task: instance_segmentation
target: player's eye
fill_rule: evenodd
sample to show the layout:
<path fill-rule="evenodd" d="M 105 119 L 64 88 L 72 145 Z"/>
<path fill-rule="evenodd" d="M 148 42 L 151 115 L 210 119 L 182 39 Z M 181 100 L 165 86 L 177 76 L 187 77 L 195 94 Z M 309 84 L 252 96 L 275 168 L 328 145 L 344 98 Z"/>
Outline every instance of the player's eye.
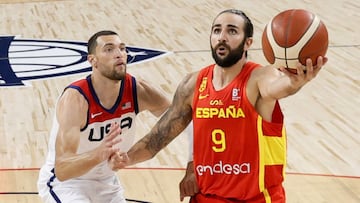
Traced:
<path fill-rule="evenodd" d="M 229 34 L 233 34 L 231 35 L 237 34 L 237 30 L 235 29 L 230 29 L 229 32 Z"/>
<path fill-rule="evenodd" d="M 109 47 L 105 49 L 106 53 L 107 51 L 108 53 L 113 51 L 113 48 Z"/>
<path fill-rule="evenodd" d="M 214 28 L 213 30 L 213 34 L 217 34 L 221 33 L 221 29 L 219 28 Z"/>

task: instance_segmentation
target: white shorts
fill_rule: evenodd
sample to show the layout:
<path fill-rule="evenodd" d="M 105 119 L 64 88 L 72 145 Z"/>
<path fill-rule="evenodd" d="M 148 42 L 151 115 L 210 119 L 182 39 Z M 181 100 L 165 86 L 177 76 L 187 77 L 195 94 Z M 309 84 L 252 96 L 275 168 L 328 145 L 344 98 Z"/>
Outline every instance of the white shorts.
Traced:
<path fill-rule="evenodd" d="M 124 195 L 124 190 L 120 184 L 118 179 L 115 175 L 111 177 L 101 181 L 97 180 L 93 180 L 73 179 L 61 182 L 56 179 L 49 181 L 39 179 L 38 186 L 39 195 L 45 203 L 126 203 Z"/>

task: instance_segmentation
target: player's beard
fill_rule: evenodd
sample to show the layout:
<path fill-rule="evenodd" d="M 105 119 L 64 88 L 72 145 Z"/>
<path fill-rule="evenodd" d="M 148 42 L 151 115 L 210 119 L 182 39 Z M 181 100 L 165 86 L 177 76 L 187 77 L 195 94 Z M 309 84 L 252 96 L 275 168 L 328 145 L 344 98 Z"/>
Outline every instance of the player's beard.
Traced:
<path fill-rule="evenodd" d="M 122 80 L 125 78 L 126 72 L 126 64 L 124 64 L 125 68 L 124 69 L 120 71 L 116 70 L 116 68 L 112 69 L 111 71 L 107 72 L 104 74 L 108 79 L 113 80 L 117 80 L 115 81 Z"/>
<path fill-rule="evenodd" d="M 215 48 L 211 47 L 212 55 L 212 56 L 216 63 L 218 65 L 225 68 L 230 67 L 235 64 L 242 58 L 244 51 L 245 39 L 244 39 L 239 46 L 234 49 L 232 49 L 225 43 L 220 42 L 220 43 L 215 46 Z M 219 46 L 222 46 L 229 50 L 229 51 L 228 55 L 223 58 L 219 57 L 216 52 Z"/>

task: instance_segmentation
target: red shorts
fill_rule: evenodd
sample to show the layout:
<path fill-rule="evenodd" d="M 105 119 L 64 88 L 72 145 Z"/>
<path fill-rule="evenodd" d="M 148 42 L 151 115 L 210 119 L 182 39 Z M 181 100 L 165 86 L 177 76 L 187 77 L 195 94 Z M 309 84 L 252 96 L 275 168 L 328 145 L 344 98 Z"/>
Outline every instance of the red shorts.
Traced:
<path fill-rule="evenodd" d="M 267 189 L 271 200 L 270 201 L 266 201 L 264 194 L 265 193 L 260 193 L 260 194 L 247 200 L 228 199 L 216 196 L 217 195 L 207 195 L 199 193 L 190 198 L 190 203 L 285 203 L 286 201 L 284 188 L 280 184 L 279 186 L 275 186 Z"/>

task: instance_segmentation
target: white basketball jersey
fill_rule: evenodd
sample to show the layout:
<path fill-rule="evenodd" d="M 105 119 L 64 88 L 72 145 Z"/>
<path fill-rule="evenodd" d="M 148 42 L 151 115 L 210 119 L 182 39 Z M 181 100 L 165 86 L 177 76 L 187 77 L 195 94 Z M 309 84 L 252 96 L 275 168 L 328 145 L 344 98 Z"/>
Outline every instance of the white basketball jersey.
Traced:
<path fill-rule="evenodd" d="M 114 105 L 111 109 L 107 109 L 102 106 L 91 84 L 91 77 L 89 76 L 85 79 L 79 80 L 66 87 L 77 89 L 84 97 L 88 102 L 89 106 L 87 120 L 87 125 L 80 131 L 80 140 L 77 153 L 80 154 L 92 150 L 101 144 L 104 138 L 107 134 L 109 132 L 111 123 L 115 122 L 119 123 L 122 130 L 121 135 L 120 134 L 122 140 L 119 144 L 120 151 L 127 152 L 134 142 L 135 132 L 135 117 L 138 112 L 138 108 L 136 92 L 136 83 L 135 78 L 127 74 L 125 79 L 122 82 L 118 98 Z M 54 115 L 54 119 L 52 129 L 50 134 L 47 159 L 45 164 L 40 171 L 39 178 L 39 182 L 43 181 L 46 185 L 58 181 L 54 170 L 55 156 L 55 142 L 59 127 L 59 125 L 56 119 L 56 115 Z M 83 175 L 71 180 L 78 179 L 79 180 L 84 179 L 99 180 L 108 178 L 115 174 L 108 166 L 106 160 Z"/>

